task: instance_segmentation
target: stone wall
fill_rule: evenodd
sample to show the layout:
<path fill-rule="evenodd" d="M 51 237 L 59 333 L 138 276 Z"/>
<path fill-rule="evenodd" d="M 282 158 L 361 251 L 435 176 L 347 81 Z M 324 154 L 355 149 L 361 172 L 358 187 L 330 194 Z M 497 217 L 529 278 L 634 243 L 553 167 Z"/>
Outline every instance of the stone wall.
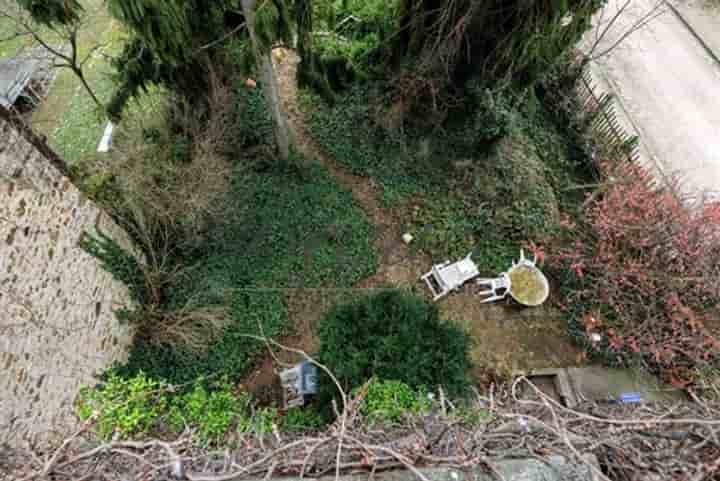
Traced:
<path fill-rule="evenodd" d="M 84 232 L 99 229 L 128 249 L 131 245 L 128 237 L 97 205 L 85 198 L 63 173 L 64 163 L 34 133 L 3 110 L 0 114 L 0 445 L 18 446 L 26 440 L 42 445 L 67 434 L 75 428 L 77 422 L 73 414 L 73 403 L 80 387 L 94 383 L 96 375 L 114 362 L 125 360 L 131 339 L 130 328 L 116 320 L 113 310 L 131 303 L 127 288 L 102 269 L 98 261 L 78 247 L 78 242 Z"/>

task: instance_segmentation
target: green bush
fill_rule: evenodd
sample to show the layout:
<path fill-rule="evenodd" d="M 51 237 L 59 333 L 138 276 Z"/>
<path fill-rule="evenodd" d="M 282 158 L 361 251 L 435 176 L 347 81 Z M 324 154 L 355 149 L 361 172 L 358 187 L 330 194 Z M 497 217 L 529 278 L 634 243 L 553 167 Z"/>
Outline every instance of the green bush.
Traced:
<path fill-rule="evenodd" d="M 324 421 L 318 412 L 312 409 L 296 407 L 287 410 L 281 418 L 280 423 L 280 427 L 281 431 L 294 432 L 303 432 L 317 430 L 323 427 Z"/>
<path fill-rule="evenodd" d="M 219 441 L 225 436 L 232 425 L 241 419 L 246 418 L 249 411 L 250 401 L 249 395 L 245 393 L 236 396 L 232 391 L 232 386 L 226 382 L 216 385 L 211 392 L 200 383 L 196 384 L 193 390 L 173 400 L 168 416 L 171 426 L 181 432 L 186 425 L 196 427 L 199 439 L 204 443 L 208 444 Z"/>
<path fill-rule="evenodd" d="M 155 427 L 160 418 L 166 413 L 168 407 L 165 389 L 165 385 L 161 382 L 149 378 L 142 373 L 132 378 L 125 379 L 112 375 L 99 388 L 93 389 L 83 388 L 80 393 L 77 406 L 78 414 L 81 420 L 86 420 L 95 414 L 98 434 L 102 437 L 108 439 L 117 433 L 122 439 L 146 434 L 150 430 Z"/>
<path fill-rule="evenodd" d="M 488 89 L 484 89 L 477 85 L 471 85 L 469 90 L 472 97 L 475 109 L 472 128 L 472 138 L 474 143 L 482 147 L 507 136 L 513 128 L 515 119 L 518 115 L 516 110 L 512 105 L 510 97 L 502 92 L 493 92 Z"/>
<path fill-rule="evenodd" d="M 324 34 L 314 36 L 314 50 L 323 66 L 331 86 L 337 90 L 345 88 L 355 79 L 381 78 L 386 73 L 384 68 L 391 43 L 391 38 L 395 31 L 398 12 L 398 2 L 382 0 L 338 0 L 315 3 L 315 24 Z"/>
<path fill-rule="evenodd" d="M 386 291 L 335 307 L 320 323 L 319 332 L 320 347 L 318 359 L 333 372 L 347 393 L 374 377 L 397 380 L 415 389 L 423 388 L 432 390 L 441 385 L 450 396 L 462 396 L 469 385 L 468 370 L 471 365 L 468 355 L 470 340 L 467 334 L 453 323 L 440 320 L 437 307 L 416 296 L 400 291 Z M 334 395 L 335 387 L 329 379 L 321 379 L 320 401 L 326 404 Z"/>
<path fill-rule="evenodd" d="M 243 120 L 239 124 L 238 141 L 238 147 L 245 148 L 261 145 L 272 145 L 274 141 L 274 137 L 272 119 L 264 96 L 262 90 L 262 86 L 259 81 L 256 88 L 246 88 L 244 81 L 235 86 L 236 93 L 237 111 L 237 116 Z"/>
<path fill-rule="evenodd" d="M 127 380 L 113 375 L 95 389 L 83 388 L 77 403 L 78 416 L 84 421 L 96 415 L 96 428 L 99 435 L 107 440 L 117 435 L 122 439 L 132 439 L 159 432 L 181 432 L 187 427 L 194 431 L 199 441 L 207 445 L 217 445 L 232 431 L 262 433 L 270 432 L 278 416 L 276 410 L 269 408 L 253 411 L 251 396 L 246 392 L 235 393 L 232 385 L 225 379 L 213 382 L 197 382 L 187 393 L 176 393 L 176 388 L 161 381 L 154 380 L 141 373 Z"/>
<path fill-rule="evenodd" d="M 367 418 L 371 423 L 395 423 L 401 421 L 407 414 L 418 414 L 429 410 L 431 403 L 427 393 L 420 390 L 414 390 L 408 385 L 398 381 L 382 381 L 374 379 L 367 385 L 367 391 L 363 399 L 360 409 L 361 414 Z"/>

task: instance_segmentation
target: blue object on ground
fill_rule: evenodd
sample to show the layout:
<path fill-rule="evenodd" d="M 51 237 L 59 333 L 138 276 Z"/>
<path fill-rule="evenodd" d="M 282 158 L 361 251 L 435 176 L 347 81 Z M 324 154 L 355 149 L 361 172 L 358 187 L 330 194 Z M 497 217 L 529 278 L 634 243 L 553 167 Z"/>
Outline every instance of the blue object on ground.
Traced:
<path fill-rule="evenodd" d="M 641 394 L 639 393 L 624 393 L 619 396 L 618 402 L 624 404 L 638 403 L 642 402 Z"/>

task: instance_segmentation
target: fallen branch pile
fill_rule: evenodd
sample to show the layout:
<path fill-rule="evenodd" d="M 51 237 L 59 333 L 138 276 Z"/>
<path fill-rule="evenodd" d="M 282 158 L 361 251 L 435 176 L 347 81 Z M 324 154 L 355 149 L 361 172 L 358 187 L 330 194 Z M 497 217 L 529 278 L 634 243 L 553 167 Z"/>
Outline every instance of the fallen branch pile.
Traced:
<path fill-rule="evenodd" d="M 555 454 L 600 473 L 600 468 L 587 462 L 587 454 L 594 454 L 606 476 L 621 480 L 658 479 L 690 480 L 720 479 L 720 412 L 707 405 L 656 406 L 586 405 L 579 409 L 568 409 L 542 394 L 523 378 L 501 394 L 477 397 L 470 408 L 457 409 L 441 395 L 432 415 L 410 418 L 398 426 L 367 426 L 357 409 L 362 394 L 352 400 L 344 396 L 345 408 L 336 422 L 324 432 L 296 435 L 276 432 L 268 435 L 239 435 L 220 450 L 204 449 L 194 444 L 190 431 L 174 441 L 102 442 L 93 437 L 87 424 L 54 451 L 42 457 L 29 450 L 24 452 L 0 453 L 0 472 L 9 472 L 10 479 L 97 480 L 134 480 L 185 479 L 191 481 L 215 481 L 294 476 L 309 478 L 355 473 L 378 473 L 388 470 L 407 469 L 422 481 L 428 481 L 421 468 L 444 466 L 460 470 L 481 467 L 498 479 L 503 479 L 494 466 L 501 460 L 529 458 L 544 460 Z"/>

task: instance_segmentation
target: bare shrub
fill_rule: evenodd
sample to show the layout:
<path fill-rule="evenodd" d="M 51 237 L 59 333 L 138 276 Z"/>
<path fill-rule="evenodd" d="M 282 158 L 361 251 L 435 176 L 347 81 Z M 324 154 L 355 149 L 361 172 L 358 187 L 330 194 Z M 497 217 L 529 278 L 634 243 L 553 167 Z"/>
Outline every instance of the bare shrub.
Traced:
<path fill-rule="evenodd" d="M 163 225 L 172 232 L 175 241 L 180 244 L 188 243 L 194 245 L 201 241 L 203 233 L 212 222 L 221 218 L 224 211 L 223 199 L 229 191 L 233 168 L 225 154 L 232 139 L 235 125 L 234 104 L 231 91 L 218 81 L 213 81 L 209 95 L 207 112 L 197 112 L 185 101 L 171 98 L 162 105 L 161 125 L 157 126 L 157 113 L 148 119 L 128 117 L 116 140 L 120 148 L 113 154 L 110 167 L 124 203 L 142 209 L 143 222 L 147 224 Z M 128 206 L 120 205 L 120 210 Z"/>
<path fill-rule="evenodd" d="M 149 344 L 178 346 L 195 353 L 203 353 L 209 345 L 221 337 L 225 328 L 229 326 L 231 319 L 228 307 L 223 305 L 211 306 L 204 306 L 193 300 L 189 300 L 183 307 L 172 310 L 164 309 L 157 305 L 151 304 L 146 306 L 142 312 L 142 329 L 139 333 Z"/>
<path fill-rule="evenodd" d="M 234 169 L 227 155 L 233 147 L 233 137 L 236 127 L 233 95 L 210 69 L 211 88 L 208 93 L 207 110 L 199 111 L 186 102 L 172 97 L 154 104 L 143 105 L 134 113 L 127 114 L 115 137 L 116 147 L 105 165 L 99 167 L 104 183 L 104 203 L 132 236 L 144 255 L 144 261 L 139 265 L 144 283 L 142 304 L 132 315 L 138 337 L 151 344 L 163 344 L 181 347 L 194 352 L 202 352 L 218 338 L 231 321 L 225 295 L 222 299 L 208 300 L 191 299 L 180 307 L 169 306 L 167 289 L 183 282 L 188 270 L 182 263 L 182 256 L 190 250 L 201 247 L 209 227 L 222 221 Z"/>

